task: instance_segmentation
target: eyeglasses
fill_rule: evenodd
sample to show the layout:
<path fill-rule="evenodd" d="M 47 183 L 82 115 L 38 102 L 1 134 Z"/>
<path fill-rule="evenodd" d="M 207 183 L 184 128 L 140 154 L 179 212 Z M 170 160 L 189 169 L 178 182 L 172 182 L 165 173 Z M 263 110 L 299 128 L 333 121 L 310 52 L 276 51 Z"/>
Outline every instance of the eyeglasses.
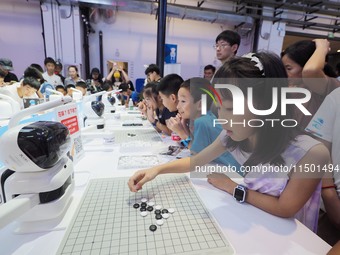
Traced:
<path fill-rule="evenodd" d="M 218 48 L 223 50 L 224 49 L 229 46 L 231 45 L 228 44 L 214 44 L 213 47 L 215 50 Z"/>

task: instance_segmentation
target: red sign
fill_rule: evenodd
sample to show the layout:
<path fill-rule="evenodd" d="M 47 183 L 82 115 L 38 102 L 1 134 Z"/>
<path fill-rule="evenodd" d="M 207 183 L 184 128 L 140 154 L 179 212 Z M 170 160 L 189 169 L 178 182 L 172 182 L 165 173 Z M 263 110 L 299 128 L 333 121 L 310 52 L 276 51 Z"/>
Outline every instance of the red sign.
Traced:
<path fill-rule="evenodd" d="M 61 120 L 61 123 L 65 125 L 69 130 L 71 135 L 77 132 L 78 130 L 79 132 L 78 119 L 77 121 L 77 116 L 72 116 L 72 117 L 65 119 Z"/>

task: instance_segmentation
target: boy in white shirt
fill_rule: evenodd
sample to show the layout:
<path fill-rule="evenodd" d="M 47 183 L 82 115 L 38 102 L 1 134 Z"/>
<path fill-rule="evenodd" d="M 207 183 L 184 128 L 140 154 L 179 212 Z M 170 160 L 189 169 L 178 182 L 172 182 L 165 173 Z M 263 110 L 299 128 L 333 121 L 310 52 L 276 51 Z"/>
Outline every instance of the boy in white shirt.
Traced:
<path fill-rule="evenodd" d="M 46 67 L 46 72 L 43 73 L 43 76 L 46 82 L 54 86 L 55 87 L 58 85 L 63 85 L 60 76 L 56 75 L 55 72 L 55 68 L 56 64 L 53 58 L 49 57 L 47 57 L 44 61 L 45 69 Z"/>

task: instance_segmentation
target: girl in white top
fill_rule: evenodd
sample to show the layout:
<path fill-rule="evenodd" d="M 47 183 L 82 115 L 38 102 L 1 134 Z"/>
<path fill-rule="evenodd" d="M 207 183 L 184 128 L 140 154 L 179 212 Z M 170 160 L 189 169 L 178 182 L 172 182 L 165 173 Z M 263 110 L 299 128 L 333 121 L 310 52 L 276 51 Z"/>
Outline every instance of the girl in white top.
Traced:
<path fill-rule="evenodd" d="M 246 172 L 244 182 L 248 189 L 246 193 L 245 201 L 271 214 L 282 217 L 295 217 L 315 231 L 317 226 L 320 192 L 320 181 L 323 175 L 322 171 L 312 173 L 305 166 L 314 165 L 322 168 L 330 162 L 329 152 L 325 146 L 311 138 L 306 136 L 298 136 L 297 129 L 280 125 L 282 120 L 292 118 L 291 111 L 288 107 L 286 116 L 281 113 L 280 96 L 278 100 L 278 106 L 274 112 L 265 116 L 254 115 L 245 104 L 245 110 L 243 115 L 233 115 L 233 96 L 228 89 L 218 89 L 221 97 L 221 103 L 218 114 L 220 119 L 228 120 L 228 123 L 222 125 L 224 130 L 218 138 L 209 146 L 196 155 L 136 172 L 129 180 L 128 184 L 131 191 L 135 192 L 141 189 L 145 183 L 155 178 L 158 174 L 171 173 L 181 173 L 195 170 L 195 166 L 205 165 L 225 152 L 230 151 L 236 160 L 245 168 L 257 167 L 255 169 Z M 249 54 L 245 57 L 232 59 L 226 62 L 216 73 L 213 84 L 232 84 L 242 90 L 246 99 L 251 95 L 246 93 L 248 88 L 252 88 L 252 99 L 255 109 L 266 110 L 271 108 L 273 101 L 273 88 L 278 88 L 278 95 L 282 95 L 280 89 L 288 86 L 287 77 L 283 64 L 278 57 L 272 54 L 262 52 L 255 54 Z M 232 195 L 237 184 L 224 174 L 214 173 L 208 175 L 208 182 L 214 186 Z M 263 121 L 262 127 L 253 127 L 247 123 L 254 119 L 259 119 Z M 284 171 L 263 172 L 266 166 L 281 167 Z M 244 121 L 247 125 L 231 125 L 231 120 L 235 123 Z M 274 124 L 266 119 L 279 119 Z M 253 126 L 259 125 L 259 121 L 251 123 Z M 282 78 L 280 79 L 269 79 L 267 78 Z"/>

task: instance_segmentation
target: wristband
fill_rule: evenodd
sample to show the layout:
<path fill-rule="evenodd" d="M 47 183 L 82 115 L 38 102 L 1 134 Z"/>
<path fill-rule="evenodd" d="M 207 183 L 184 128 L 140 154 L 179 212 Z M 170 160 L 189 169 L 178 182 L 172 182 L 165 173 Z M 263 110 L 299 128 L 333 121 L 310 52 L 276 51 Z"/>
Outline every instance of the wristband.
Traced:
<path fill-rule="evenodd" d="M 182 146 L 187 147 L 188 147 L 189 144 L 191 140 L 190 136 L 187 138 L 180 141 L 182 142 L 180 142 Z"/>
<path fill-rule="evenodd" d="M 152 123 L 153 127 L 156 127 L 158 120 L 159 119 L 154 119 L 156 120 Z"/>
<path fill-rule="evenodd" d="M 321 188 L 323 189 L 335 188 L 334 189 L 337 187 L 334 185 L 330 185 L 332 186 L 325 186 Z"/>

